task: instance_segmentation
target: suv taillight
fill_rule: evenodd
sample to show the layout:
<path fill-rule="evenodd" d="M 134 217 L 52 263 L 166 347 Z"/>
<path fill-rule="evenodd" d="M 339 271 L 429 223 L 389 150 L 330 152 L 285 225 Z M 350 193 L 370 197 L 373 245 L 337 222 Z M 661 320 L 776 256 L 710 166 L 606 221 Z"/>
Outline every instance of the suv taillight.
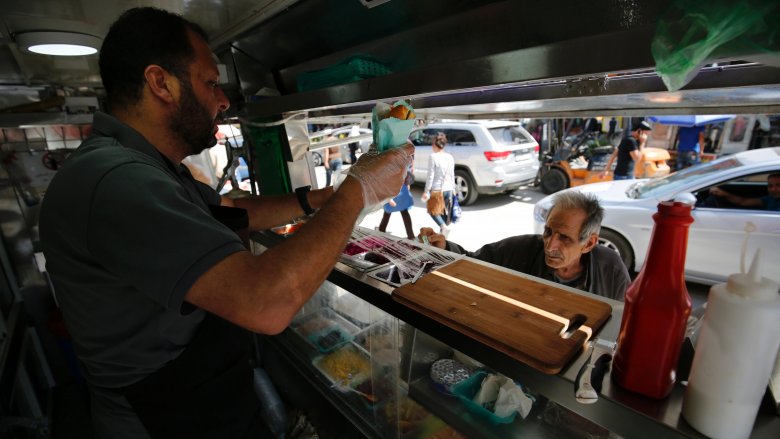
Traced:
<path fill-rule="evenodd" d="M 488 161 L 494 161 L 506 159 L 511 153 L 512 155 L 512 151 L 505 151 L 501 152 L 495 151 L 485 151 L 484 154 Z"/>

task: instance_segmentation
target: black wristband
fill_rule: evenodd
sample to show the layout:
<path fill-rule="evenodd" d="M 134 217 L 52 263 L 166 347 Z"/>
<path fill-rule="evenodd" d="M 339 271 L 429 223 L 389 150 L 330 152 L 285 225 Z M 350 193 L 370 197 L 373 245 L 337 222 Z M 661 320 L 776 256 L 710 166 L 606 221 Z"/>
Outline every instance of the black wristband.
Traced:
<path fill-rule="evenodd" d="M 306 215 L 311 215 L 315 213 L 315 210 L 311 206 L 308 201 L 307 196 L 312 186 L 305 186 L 294 189 L 300 206 Z"/>

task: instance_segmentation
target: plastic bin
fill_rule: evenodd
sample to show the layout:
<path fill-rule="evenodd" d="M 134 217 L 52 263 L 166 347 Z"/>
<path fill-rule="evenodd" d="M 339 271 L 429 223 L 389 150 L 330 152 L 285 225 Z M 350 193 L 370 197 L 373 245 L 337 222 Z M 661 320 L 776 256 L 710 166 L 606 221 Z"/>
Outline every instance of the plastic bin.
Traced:
<path fill-rule="evenodd" d="M 479 390 L 483 381 L 488 374 L 483 371 L 479 371 L 464 381 L 452 387 L 452 393 L 460 399 L 464 404 L 468 411 L 481 418 L 486 420 L 492 424 L 507 424 L 513 422 L 517 414 L 516 410 L 509 417 L 498 417 L 491 411 L 474 402 L 473 398 Z"/>
<path fill-rule="evenodd" d="M 360 330 L 357 326 L 345 319 L 329 308 L 324 308 L 314 313 L 306 315 L 292 322 L 290 327 L 320 352 L 325 353 L 331 352 L 352 341 L 354 337 Z"/>
<path fill-rule="evenodd" d="M 333 66 L 324 69 L 307 72 L 300 74 L 297 78 L 297 87 L 298 91 L 306 91 L 359 81 L 364 79 L 386 75 L 392 73 L 388 67 L 378 60 L 368 56 L 362 55 L 357 55 L 346 59 Z"/>

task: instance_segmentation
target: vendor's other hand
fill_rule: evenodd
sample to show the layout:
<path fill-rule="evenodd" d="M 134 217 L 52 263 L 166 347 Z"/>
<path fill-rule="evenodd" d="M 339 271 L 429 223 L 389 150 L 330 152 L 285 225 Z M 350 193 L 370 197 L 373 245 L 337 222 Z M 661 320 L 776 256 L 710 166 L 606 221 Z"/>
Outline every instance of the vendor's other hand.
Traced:
<path fill-rule="evenodd" d="M 414 145 L 407 141 L 407 144 L 381 153 L 374 151 L 361 155 L 357 162 L 349 168 L 348 175 L 360 181 L 365 208 L 397 195 L 403 185 L 407 168 L 410 164 L 414 149 Z"/>
<path fill-rule="evenodd" d="M 419 241 L 425 243 L 426 239 L 428 244 L 438 248 L 443 249 L 446 247 L 446 239 L 443 234 L 436 233 L 432 228 L 426 227 L 422 227 L 418 236 Z"/>

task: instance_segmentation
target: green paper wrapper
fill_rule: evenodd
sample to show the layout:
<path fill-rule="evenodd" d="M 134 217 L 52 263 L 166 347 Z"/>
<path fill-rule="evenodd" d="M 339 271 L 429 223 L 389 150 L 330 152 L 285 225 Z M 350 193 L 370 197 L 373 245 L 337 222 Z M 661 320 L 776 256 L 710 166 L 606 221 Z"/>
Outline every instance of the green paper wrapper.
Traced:
<path fill-rule="evenodd" d="M 373 140 L 378 151 L 383 152 L 390 149 L 401 146 L 407 143 L 410 133 L 414 126 L 415 120 L 402 120 L 390 117 L 382 120 L 380 115 L 384 115 L 389 111 L 391 107 L 383 103 L 378 103 L 374 108 L 372 113 Z M 399 100 L 393 106 L 404 105 L 412 112 L 413 108 L 403 100 Z"/>

